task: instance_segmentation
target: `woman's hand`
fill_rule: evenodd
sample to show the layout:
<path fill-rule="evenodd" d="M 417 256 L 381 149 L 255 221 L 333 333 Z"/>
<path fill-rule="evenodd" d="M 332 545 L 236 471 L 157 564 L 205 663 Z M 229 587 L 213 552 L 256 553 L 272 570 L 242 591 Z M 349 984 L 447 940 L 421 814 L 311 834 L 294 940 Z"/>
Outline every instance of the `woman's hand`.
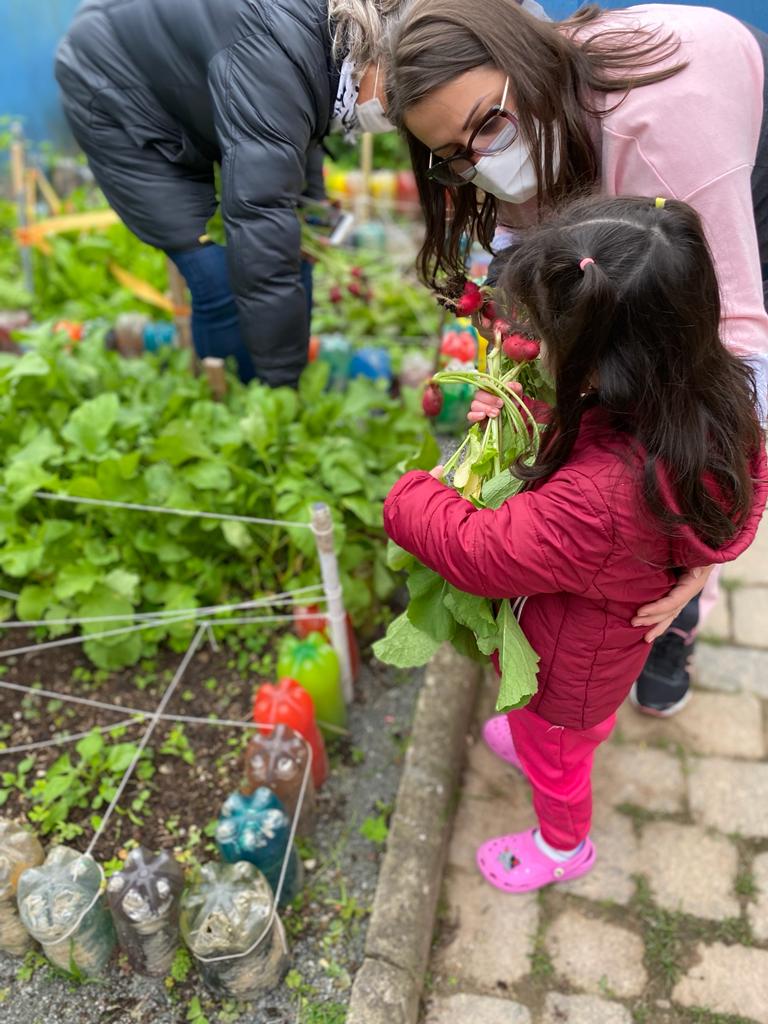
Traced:
<path fill-rule="evenodd" d="M 502 400 L 496 396 L 482 390 L 476 391 L 466 418 L 471 423 L 481 423 L 487 418 L 494 418 L 498 416 L 503 406 Z M 506 386 L 521 397 L 523 393 L 522 385 L 516 381 L 511 381 Z"/>
<path fill-rule="evenodd" d="M 688 602 L 703 590 L 707 580 L 714 567 L 710 566 L 694 568 L 682 575 L 677 583 L 665 597 L 657 601 L 639 608 L 636 615 L 632 620 L 632 625 L 640 627 L 653 627 L 643 636 L 646 642 L 651 643 L 666 631 Z"/>

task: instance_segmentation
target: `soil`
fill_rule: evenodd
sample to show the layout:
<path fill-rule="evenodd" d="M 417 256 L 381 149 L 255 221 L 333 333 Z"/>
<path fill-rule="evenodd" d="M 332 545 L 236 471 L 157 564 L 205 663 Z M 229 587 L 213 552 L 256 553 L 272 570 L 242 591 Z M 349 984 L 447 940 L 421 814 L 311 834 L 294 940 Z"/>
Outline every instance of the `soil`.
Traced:
<path fill-rule="evenodd" d="M 317 1024 L 342 1022 L 352 977 L 362 959 L 366 919 L 374 893 L 389 812 L 394 800 L 422 671 L 393 670 L 369 659 L 362 667 L 346 735 L 330 743 L 331 776 L 318 795 L 318 821 L 314 835 L 299 848 L 307 870 L 304 891 L 283 915 L 293 951 L 294 967 L 285 985 L 248 1006 L 217 1002 L 208 996 L 193 967 L 185 980 L 158 982 L 132 974 L 119 956 L 103 982 L 88 986 L 87 1001 L 68 978 L 57 977 L 34 956 L 19 973 L 21 961 L 0 955 L 0 1016 L 5 1024 L 53 1024 L 65 1019 L 89 1024 L 150 1022 L 161 1024 L 249 1021 L 277 1024 L 307 1020 Z M 191 765 L 178 754 L 161 752 L 173 726 L 161 722 L 150 743 L 155 773 L 148 782 L 132 777 L 119 803 L 128 812 L 143 790 L 151 792 L 139 810 L 114 815 L 94 850 L 97 861 L 117 867 L 126 847 L 139 842 L 149 850 L 170 849 L 186 865 L 219 857 L 209 835 L 225 797 L 239 787 L 247 729 L 184 724 Z M 134 708 L 155 709 L 183 654 L 166 651 L 137 667 L 109 674 L 95 671 L 77 647 L 65 647 L 0 661 L 2 679 Z M 255 686 L 269 677 L 272 659 L 262 640 L 233 638 L 232 645 L 215 652 L 202 647 L 192 660 L 166 711 L 173 713 L 248 721 Z M 82 731 L 120 719 L 118 714 L 0 689 L 0 736 L 8 746 L 48 739 L 56 733 Z M 91 800 L 86 807 L 72 809 L 67 820 L 83 828 L 82 834 L 66 839 L 68 846 L 85 851 L 93 834 Z M 76 760 L 75 745 L 37 750 L 26 788 L 65 751 Z M 31 805 L 27 795 L 12 788 L 0 816 L 22 818 Z M 25 753 L 0 757 L 0 772 L 13 771 Z M 139 741 L 143 727 L 130 727 L 119 742 Z M 6 650 L 24 643 L 16 631 L 0 644 Z M 376 820 L 378 828 L 359 828 L 367 820 Z M 41 836 L 44 846 L 61 838 Z"/>

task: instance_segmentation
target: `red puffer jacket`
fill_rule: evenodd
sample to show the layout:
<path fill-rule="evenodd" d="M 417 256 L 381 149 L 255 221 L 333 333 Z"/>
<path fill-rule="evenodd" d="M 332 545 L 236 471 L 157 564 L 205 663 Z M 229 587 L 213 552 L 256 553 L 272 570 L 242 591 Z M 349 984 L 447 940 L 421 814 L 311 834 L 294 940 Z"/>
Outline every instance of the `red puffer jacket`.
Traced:
<path fill-rule="evenodd" d="M 730 561 L 746 549 L 754 538 L 768 492 L 765 451 L 755 456 L 755 501 L 747 522 L 732 541 L 716 551 L 685 528 L 670 537 L 662 532 L 643 501 L 639 489 L 639 460 L 626 437 L 615 435 L 603 410 L 593 408 L 585 416 L 569 463 L 536 488 L 513 497 L 497 510 L 480 510 L 422 470 L 408 473 L 395 484 L 384 504 L 384 525 L 392 539 L 458 588 L 470 593 L 496 599 L 528 595 L 520 617 L 521 626 L 540 659 L 538 690 L 528 707 L 552 723 L 577 729 L 588 729 L 607 718 L 623 702 L 650 652 L 641 629 L 630 624 L 638 607 L 664 596 L 676 582 L 676 570 Z"/>

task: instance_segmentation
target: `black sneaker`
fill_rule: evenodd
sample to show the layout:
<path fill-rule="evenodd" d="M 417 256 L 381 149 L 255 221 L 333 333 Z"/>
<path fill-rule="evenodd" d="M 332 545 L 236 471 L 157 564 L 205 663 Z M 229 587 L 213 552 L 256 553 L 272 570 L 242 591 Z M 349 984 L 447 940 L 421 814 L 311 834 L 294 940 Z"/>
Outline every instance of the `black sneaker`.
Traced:
<path fill-rule="evenodd" d="M 630 702 L 641 712 L 659 717 L 669 717 L 679 712 L 691 698 L 689 668 L 694 646 L 695 633 L 699 617 L 699 598 L 697 594 L 683 609 L 666 632 L 653 643 L 650 655 L 642 672 L 630 690 Z"/>

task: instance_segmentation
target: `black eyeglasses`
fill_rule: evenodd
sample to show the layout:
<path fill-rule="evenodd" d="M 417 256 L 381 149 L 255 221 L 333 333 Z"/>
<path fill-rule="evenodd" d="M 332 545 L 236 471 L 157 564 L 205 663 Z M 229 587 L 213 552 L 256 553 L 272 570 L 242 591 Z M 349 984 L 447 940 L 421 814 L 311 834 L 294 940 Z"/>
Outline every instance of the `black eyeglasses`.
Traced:
<path fill-rule="evenodd" d="M 429 179 L 441 185 L 456 187 L 471 183 L 477 173 L 473 157 L 497 154 L 509 148 L 518 136 L 519 128 L 516 116 L 504 108 L 510 83 L 507 77 L 501 103 L 490 108 L 480 125 L 472 132 L 466 147 L 447 158 L 434 162 L 434 154 L 430 153 L 429 166 L 427 173 Z"/>

